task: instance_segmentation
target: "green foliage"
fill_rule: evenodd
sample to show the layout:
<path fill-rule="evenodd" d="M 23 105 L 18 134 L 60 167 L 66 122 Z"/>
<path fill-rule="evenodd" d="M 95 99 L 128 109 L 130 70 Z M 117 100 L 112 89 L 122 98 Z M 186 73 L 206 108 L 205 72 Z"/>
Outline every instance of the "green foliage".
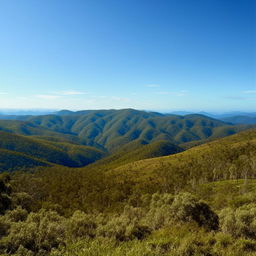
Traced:
<path fill-rule="evenodd" d="M 225 122 L 201 115 L 189 115 L 185 116 L 169 115 L 163 115 L 158 113 L 139 111 L 131 109 L 125 109 L 121 110 L 110 110 L 82 111 L 73 113 L 68 112 L 64 115 L 60 114 L 39 116 L 27 118 L 26 121 L 8 120 L 0 120 L 0 130 L 23 135 L 33 135 L 40 136 L 47 140 L 61 141 L 80 143 L 102 149 L 104 148 L 112 152 L 117 150 L 122 146 L 134 140 L 142 140 L 148 143 L 165 140 L 177 144 L 198 140 L 204 140 L 210 138 L 217 138 L 226 136 L 253 127 L 248 125 L 232 125 Z"/>
<path fill-rule="evenodd" d="M 67 233 L 71 236 L 70 239 L 84 238 L 87 237 L 91 238 L 95 237 L 96 231 L 96 226 L 97 228 L 96 221 L 93 219 L 96 218 L 92 215 L 85 214 L 84 212 L 79 211 L 75 211 L 73 215 L 69 218 L 67 226 Z"/>
<path fill-rule="evenodd" d="M 4 174 L 0 175 L 0 198 L 8 198 L 8 205 L 2 199 L 0 222 L 0 254 L 5 255 L 30 256 L 63 255 L 94 256 L 98 255 L 115 256 L 127 255 L 134 256 L 157 256 L 161 255 L 172 256 L 225 256 L 256 255 L 256 215 L 256 185 L 255 178 L 256 158 L 256 131 L 252 130 L 192 148 L 184 152 L 169 156 L 133 161 L 145 157 L 160 155 L 169 150 L 178 149 L 174 145 L 161 140 L 149 144 L 144 140 L 135 140 L 129 146 L 121 148 L 119 152 L 90 166 L 82 168 L 69 168 L 62 166 L 43 167 L 32 172 L 15 172 L 10 175 Z M 43 145 L 49 148 L 55 148 L 65 153 L 79 155 L 81 148 L 77 145 L 44 141 Z M 106 114 L 103 110 L 96 119 L 95 113 L 90 113 L 91 121 L 100 124 Z M 148 128 L 143 135 L 148 138 L 157 136 Z M 153 127 L 157 125 L 145 114 L 146 123 Z M 56 122 L 56 131 L 62 128 L 62 117 Z M 70 129 L 73 125 L 71 118 L 65 125 L 65 129 Z M 192 120 L 186 120 L 186 126 L 193 128 Z M 128 127 L 117 131 L 121 134 L 126 134 Z M 54 117 L 50 116 L 46 123 L 53 122 Z M 202 119 L 199 125 L 208 126 Z M 29 142 L 41 142 L 37 139 L 30 139 Z M 156 113 L 154 118 L 161 118 Z M 117 139 L 116 143 L 123 143 Z"/>
<path fill-rule="evenodd" d="M 147 142 L 139 140 L 135 140 L 120 148 L 120 149 L 113 153 L 109 156 L 102 159 L 94 163 L 90 168 L 103 167 L 106 169 L 114 168 L 128 163 L 140 160 L 174 154 L 183 151 L 182 148 L 167 141 L 158 141 L 147 144 Z"/>
<path fill-rule="evenodd" d="M 33 252 L 49 251 L 53 248 L 57 248 L 62 242 L 65 234 L 65 230 L 63 225 L 64 219 L 55 212 L 42 210 L 37 213 L 30 213 L 25 221 L 13 222 L 10 227 L 8 231 L 8 235 L 3 238 L 0 242 L 2 247 L 6 248 L 9 253 L 13 253 L 17 251 L 21 246 Z"/>
<path fill-rule="evenodd" d="M 3 173 L 1 174 L 0 175 L 0 214 L 4 214 L 6 210 L 10 209 L 11 207 L 11 200 L 10 196 L 12 189 L 11 191 L 10 181 L 10 177 L 8 174 L 4 173 Z"/>
<path fill-rule="evenodd" d="M 7 171 L 8 170 L 16 170 L 23 167 L 30 168 L 34 166 L 44 166 L 54 164 L 59 164 L 69 166 L 79 167 L 84 166 L 97 160 L 103 157 L 104 153 L 97 149 L 90 147 L 72 144 L 68 143 L 50 142 L 43 140 L 22 136 L 7 133 L 3 132 L 0 132 L 0 161 L 1 159 L 0 169 Z"/>
<path fill-rule="evenodd" d="M 200 226 L 204 227 L 209 230 L 217 230 L 219 226 L 219 222 L 218 217 L 210 208 L 207 204 L 201 201 L 200 201 L 194 196 L 188 193 L 183 193 L 176 196 L 172 205 L 171 208 L 172 213 L 174 214 L 174 218 L 178 220 L 186 222 L 187 221 L 194 221 Z"/>
<path fill-rule="evenodd" d="M 230 234 L 235 237 L 244 237 L 254 239 L 256 239 L 256 204 L 249 204 L 240 207 L 235 210 L 229 208 L 223 209 L 220 213 L 220 222 L 223 232 Z"/>

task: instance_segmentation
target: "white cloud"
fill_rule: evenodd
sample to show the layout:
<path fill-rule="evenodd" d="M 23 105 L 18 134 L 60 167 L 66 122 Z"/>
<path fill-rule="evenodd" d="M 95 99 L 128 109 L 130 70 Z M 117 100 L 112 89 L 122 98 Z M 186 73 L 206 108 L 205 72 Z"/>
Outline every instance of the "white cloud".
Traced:
<path fill-rule="evenodd" d="M 256 90 L 246 90 L 248 91 L 244 91 L 243 93 L 248 94 L 256 94 Z"/>
<path fill-rule="evenodd" d="M 248 98 L 241 96 L 227 96 L 224 98 L 228 99 L 233 100 L 245 100 Z"/>
<path fill-rule="evenodd" d="M 115 97 L 111 97 L 112 100 L 118 101 L 127 102 L 131 100 L 129 98 Z"/>
<path fill-rule="evenodd" d="M 157 94 L 164 95 L 172 95 L 182 97 L 180 96 L 185 96 L 187 92 L 188 91 L 183 90 L 179 92 L 167 91 L 160 91 L 156 92 Z"/>
<path fill-rule="evenodd" d="M 16 99 L 21 100 L 28 100 L 30 98 L 22 96 L 18 96 L 17 98 L 16 96 Z"/>
<path fill-rule="evenodd" d="M 75 90 L 66 90 L 68 91 L 63 91 L 59 93 L 56 93 L 64 96 L 73 95 L 84 95 L 89 93 Z"/>
<path fill-rule="evenodd" d="M 109 97 L 107 96 L 102 95 L 100 96 L 95 96 L 95 98 L 105 99 Z"/>
<path fill-rule="evenodd" d="M 66 90 L 68 91 L 55 92 L 51 92 L 47 94 L 41 94 L 35 95 L 35 97 L 46 100 L 53 100 L 64 97 L 64 96 L 68 96 L 83 95 L 87 94 L 89 93 L 75 90 Z"/>
<path fill-rule="evenodd" d="M 5 92 L 0 92 L 0 95 L 7 95 L 9 93 Z"/>
<path fill-rule="evenodd" d="M 172 92 L 164 91 L 160 91 L 156 93 L 159 94 L 164 95 L 173 94 Z"/>
<path fill-rule="evenodd" d="M 144 86 L 147 86 L 145 87 L 156 88 L 161 86 L 158 84 L 149 84 Z"/>
<path fill-rule="evenodd" d="M 61 97 L 57 95 L 55 95 L 41 94 L 40 95 L 36 95 L 36 97 L 41 99 L 48 100 L 53 100 Z"/>

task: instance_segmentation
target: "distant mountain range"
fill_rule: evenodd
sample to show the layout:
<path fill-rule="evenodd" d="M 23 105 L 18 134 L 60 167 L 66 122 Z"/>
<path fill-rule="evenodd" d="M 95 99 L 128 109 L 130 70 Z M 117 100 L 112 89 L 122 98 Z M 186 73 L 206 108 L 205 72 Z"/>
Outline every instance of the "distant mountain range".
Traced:
<path fill-rule="evenodd" d="M 170 111 L 172 112 L 160 113 L 157 114 L 161 115 L 166 115 L 164 116 L 175 115 L 182 116 L 196 114 L 207 116 L 216 119 L 235 124 L 256 124 L 256 112 L 246 112 L 238 111 L 219 113 L 214 113 L 202 111 L 198 112 L 182 111 Z M 84 115 L 92 112 L 99 111 L 103 110 L 83 110 L 79 111 L 63 110 L 59 111 L 53 110 L 0 110 L 0 120 L 21 120 L 26 121 L 34 116 L 49 115 L 59 115 L 63 116 L 70 115 Z M 150 112 L 153 113 L 155 112 Z"/>
<path fill-rule="evenodd" d="M 179 115 L 140 111 L 132 109 L 124 109 L 122 110 L 89 110 L 74 112 L 66 110 L 60 111 L 50 115 L 40 115 L 4 116 L 8 120 L 0 120 L 0 171 L 6 170 L 10 171 L 18 169 L 35 167 L 36 166 L 46 166 L 61 165 L 69 167 L 81 167 L 97 161 L 96 165 L 101 164 L 101 166 L 106 165 L 111 162 L 112 166 L 115 166 L 137 160 L 168 155 L 173 154 L 202 143 L 236 133 L 256 126 L 245 124 L 233 124 L 230 118 L 226 119 L 226 122 L 199 114 L 191 114 L 183 116 Z M 240 123 L 241 118 L 234 121 Z"/>
<path fill-rule="evenodd" d="M 64 110 L 51 115 L 29 116 L 23 116 L 22 121 L 19 115 L 15 120 L 0 120 L 0 130 L 21 135 L 40 136 L 40 139 L 53 140 L 60 142 L 69 142 L 88 146 L 92 146 L 102 150 L 112 152 L 116 150 L 120 147 L 134 140 L 142 140 L 147 143 L 151 143 L 157 141 L 167 141 L 177 145 L 182 143 L 223 137 L 253 127 L 250 125 L 236 125 L 199 114 L 193 114 L 182 116 L 152 112 L 140 111 L 132 109 L 125 109 L 121 110 L 88 110 L 75 112 Z"/>

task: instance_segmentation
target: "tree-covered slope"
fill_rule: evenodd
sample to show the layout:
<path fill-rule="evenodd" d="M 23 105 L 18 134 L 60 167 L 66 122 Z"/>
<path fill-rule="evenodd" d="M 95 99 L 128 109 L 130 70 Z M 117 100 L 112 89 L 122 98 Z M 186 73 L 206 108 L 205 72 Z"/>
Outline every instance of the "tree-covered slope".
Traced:
<path fill-rule="evenodd" d="M 79 167 L 86 165 L 95 161 L 101 158 L 104 154 L 103 152 L 97 149 L 90 147 L 86 146 L 82 146 L 68 143 L 63 143 L 53 142 L 37 139 L 30 137 L 17 135 L 4 132 L 0 132 L 0 148 L 3 149 L 14 152 L 18 152 L 24 154 L 29 157 L 39 159 L 56 164 L 68 166 Z"/>
<path fill-rule="evenodd" d="M 142 160 L 124 165 L 108 172 L 109 176 L 121 182 L 133 184 L 134 190 L 136 186 L 141 187 L 145 187 L 153 189 L 167 189 L 174 192 L 187 187 L 193 187 L 203 183 L 226 179 L 252 178 L 256 178 L 256 129 L 246 131 L 195 147 L 178 154 L 162 157 Z"/>
<path fill-rule="evenodd" d="M 201 115 L 189 115 L 183 116 L 171 115 L 167 115 L 151 112 L 139 111 L 131 109 L 126 109 L 122 110 L 111 110 L 83 111 L 70 113 L 65 111 L 60 114 L 34 117 L 28 120 L 30 123 L 60 133 L 72 134 L 78 136 L 84 144 L 89 145 L 106 148 L 112 152 L 121 146 L 134 140 L 145 140 L 147 143 L 155 141 L 166 140 L 176 144 L 197 140 L 221 137 L 235 133 L 248 128 L 249 126 L 243 125 L 237 126 L 226 123 L 222 121 Z"/>
<path fill-rule="evenodd" d="M 116 167 L 121 165 L 139 160 L 169 155 L 177 153 L 184 150 L 180 147 L 167 141 L 156 141 L 149 144 L 142 140 L 135 140 L 125 145 L 118 150 L 109 156 L 102 159 L 98 161 L 89 167 L 90 168 L 94 167 L 98 167 L 107 169 Z"/>
<path fill-rule="evenodd" d="M 58 141 L 69 142 L 79 144 L 81 143 L 80 139 L 76 136 L 69 134 L 67 134 L 55 132 L 49 129 L 39 126 L 27 121 L 15 120 L 0 120 L 0 131 L 21 135 L 32 136 L 39 136 L 43 139 L 52 141 L 53 140 Z"/>
<path fill-rule="evenodd" d="M 24 255 L 24 252 L 39 255 L 43 252 L 47 255 L 114 255 L 150 255 L 154 256 L 163 255 L 169 256 L 204 255 L 225 256 L 256 255 L 256 232 L 255 228 L 256 206 L 256 157 L 256 130 L 254 129 L 201 145 L 173 155 L 142 160 L 122 165 L 128 159 L 120 157 L 120 162 L 116 159 L 107 158 L 93 165 L 77 169 L 60 166 L 44 167 L 35 172 L 29 173 L 16 172 L 11 175 L 11 180 L 0 177 L 1 197 L 10 200 L 0 208 L 5 215 L 1 216 L 2 237 L 0 241 L 1 253 Z M 173 146 L 164 142 L 155 142 L 148 145 L 143 141 L 134 141 L 120 149 L 130 160 L 135 159 L 136 155 L 149 156 L 153 153 Z"/>
<path fill-rule="evenodd" d="M 91 110 L 74 112 L 70 111 L 61 111 L 53 115 L 44 115 L 28 117 L 26 121 L 14 120 L 0 120 L 0 131 L 4 131 L 21 135 L 38 136 L 42 139 L 59 142 L 70 142 L 95 147 L 112 152 L 119 150 L 119 148 L 133 141 L 145 141 L 145 143 L 151 143 L 157 141 L 168 141 L 174 144 L 178 144 L 187 143 L 193 141 L 202 141 L 214 139 L 230 135 L 254 126 L 250 125 L 235 125 L 205 116 L 197 114 L 193 114 L 184 116 L 170 115 L 166 115 L 158 113 L 141 111 L 130 109 L 124 109 L 122 110 Z"/>
<path fill-rule="evenodd" d="M 40 159 L 36 159 L 36 158 L 25 154 L 13 151 L 0 148 L 0 172 L 4 172 L 8 171 L 9 172 L 21 170 L 29 170 L 30 168 L 34 168 L 40 166 L 51 166 L 51 164 L 50 163 Z"/>
<path fill-rule="evenodd" d="M 101 164 L 97 163 L 89 165 L 77 170 L 60 167 L 49 167 L 36 174 L 36 176 L 44 188 L 51 202 L 62 205 L 64 209 L 70 207 L 78 209 L 87 210 L 92 208 L 101 209 L 122 209 L 124 203 L 128 200 L 137 200 L 137 195 L 144 194 L 150 194 L 158 192 L 163 193 L 177 193 L 181 191 L 193 191 L 200 185 L 223 180 L 247 179 L 256 177 L 255 163 L 256 147 L 256 129 L 247 131 L 192 148 L 186 151 L 169 156 L 159 157 L 137 161 L 131 163 L 128 157 L 113 159 L 107 162 L 103 159 Z M 25 191 L 29 190 L 29 187 L 24 180 Z M 131 158 L 136 157 L 132 154 Z"/>

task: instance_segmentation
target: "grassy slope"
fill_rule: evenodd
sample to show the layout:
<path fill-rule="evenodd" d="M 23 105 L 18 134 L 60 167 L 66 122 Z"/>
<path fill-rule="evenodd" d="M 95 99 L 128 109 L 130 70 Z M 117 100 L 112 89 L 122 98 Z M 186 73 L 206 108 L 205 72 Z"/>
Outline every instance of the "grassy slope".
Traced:
<path fill-rule="evenodd" d="M 98 161 L 92 165 L 88 166 L 89 168 L 93 167 L 97 167 L 107 169 L 113 168 L 124 164 L 144 159 L 157 157 L 169 155 L 177 153 L 184 150 L 178 146 L 171 143 L 167 141 L 159 141 L 153 142 L 149 144 L 142 140 L 136 140 L 127 144 L 122 147 L 117 151 L 109 156 L 102 159 Z"/>
<path fill-rule="evenodd" d="M 196 186 L 203 183 L 212 181 L 233 178 L 240 178 L 246 176 L 251 177 L 255 176 L 254 170 L 256 161 L 255 155 L 256 151 L 256 129 L 247 131 L 192 148 L 186 151 L 174 155 L 138 161 L 121 166 L 113 170 L 108 171 L 107 175 L 111 179 L 126 183 L 134 184 L 140 188 L 150 187 L 156 190 L 165 190 L 175 191 L 183 188 Z"/>
<path fill-rule="evenodd" d="M 168 156 L 148 159 L 137 161 L 123 165 L 129 158 L 114 159 L 108 163 L 104 159 L 100 162 L 87 166 L 75 171 L 70 168 L 54 167 L 46 168 L 40 173 L 36 175 L 45 187 L 50 199 L 54 203 L 60 204 L 64 208 L 88 210 L 93 208 L 101 210 L 106 209 L 113 211 L 122 209 L 125 202 L 142 194 L 150 194 L 158 192 L 165 193 L 177 193 L 180 191 L 195 191 L 197 187 L 208 183 L 225 180 L 234 180 L 247 177 L 250 178 L 256 178 L 255 168 L 256 164 L 256 129 L 244 132 L 202 145 L 195 147 L 183 152 Z M 23 182 L 25 191 L 29 186 Z M 136 157 L 136 154 L 131 154 L 131 158 Z M 80 188 L 78 192 L 77 187 Z"/>
<path fill-rule="evenodd" d="M 50 169 L 45 173 L 41 172 L 42 176 L 33 176 L 34 180 L 38 179 L 45 187 L 50 199 L 67 209 L 81 209 L 85 211 L 96 210 L 92 208 L 99 202 L 106 207 L 110 205 L 124 203 L 119 209 L 123 209 L 125 204 L 136 201 L 142 194 L 160 192 L 174 193 L 183 190 L 192 191 L 207 202 L 217 212 L 225 207 L 235 208 L 245 204 L 256 203 L 255 197 L 256 187 L 255 179 L 247 181 L 239 179 L 247 173 L 248 177 L 256 178 L 255 168 L 256 164 L 256 130 L 251 130 L 192 148 L 184 152 L 169 156 L 137 161 L 109 171 L 102 178 L 88 172 L 88 167 L 75 172 L 71 170 Z M 114 255 L 118 256 L 125 255 L 135 256 L 148 255 L 154 256 L 163 255 L 169 256 L 192 255 L 208 255 L 225 256 L 256 255 L 255 240 L 232 236 L 224 232 L 209 232 L 189 224 L 172 223 L 164 229 L 159 229 L 143 240 L 136 239 L 126 242 L 116 242 L 109 239 L 87 239 L 72 243 L 59 252 L 55 252 L 51 255 L 78 255 L 82 256 L 89 255 Z M 137 145 L 131 145 L 135 151 L 137 146 L 144 143 L 139 141 Z M 117 221 L 116 229 L 123 224 Z M 116 213 L 116 207 L 111 209 Z M 27 180 L 31 183 L 30 175 Z M 24 185 L 25 189 L 30 187 Z"/>

